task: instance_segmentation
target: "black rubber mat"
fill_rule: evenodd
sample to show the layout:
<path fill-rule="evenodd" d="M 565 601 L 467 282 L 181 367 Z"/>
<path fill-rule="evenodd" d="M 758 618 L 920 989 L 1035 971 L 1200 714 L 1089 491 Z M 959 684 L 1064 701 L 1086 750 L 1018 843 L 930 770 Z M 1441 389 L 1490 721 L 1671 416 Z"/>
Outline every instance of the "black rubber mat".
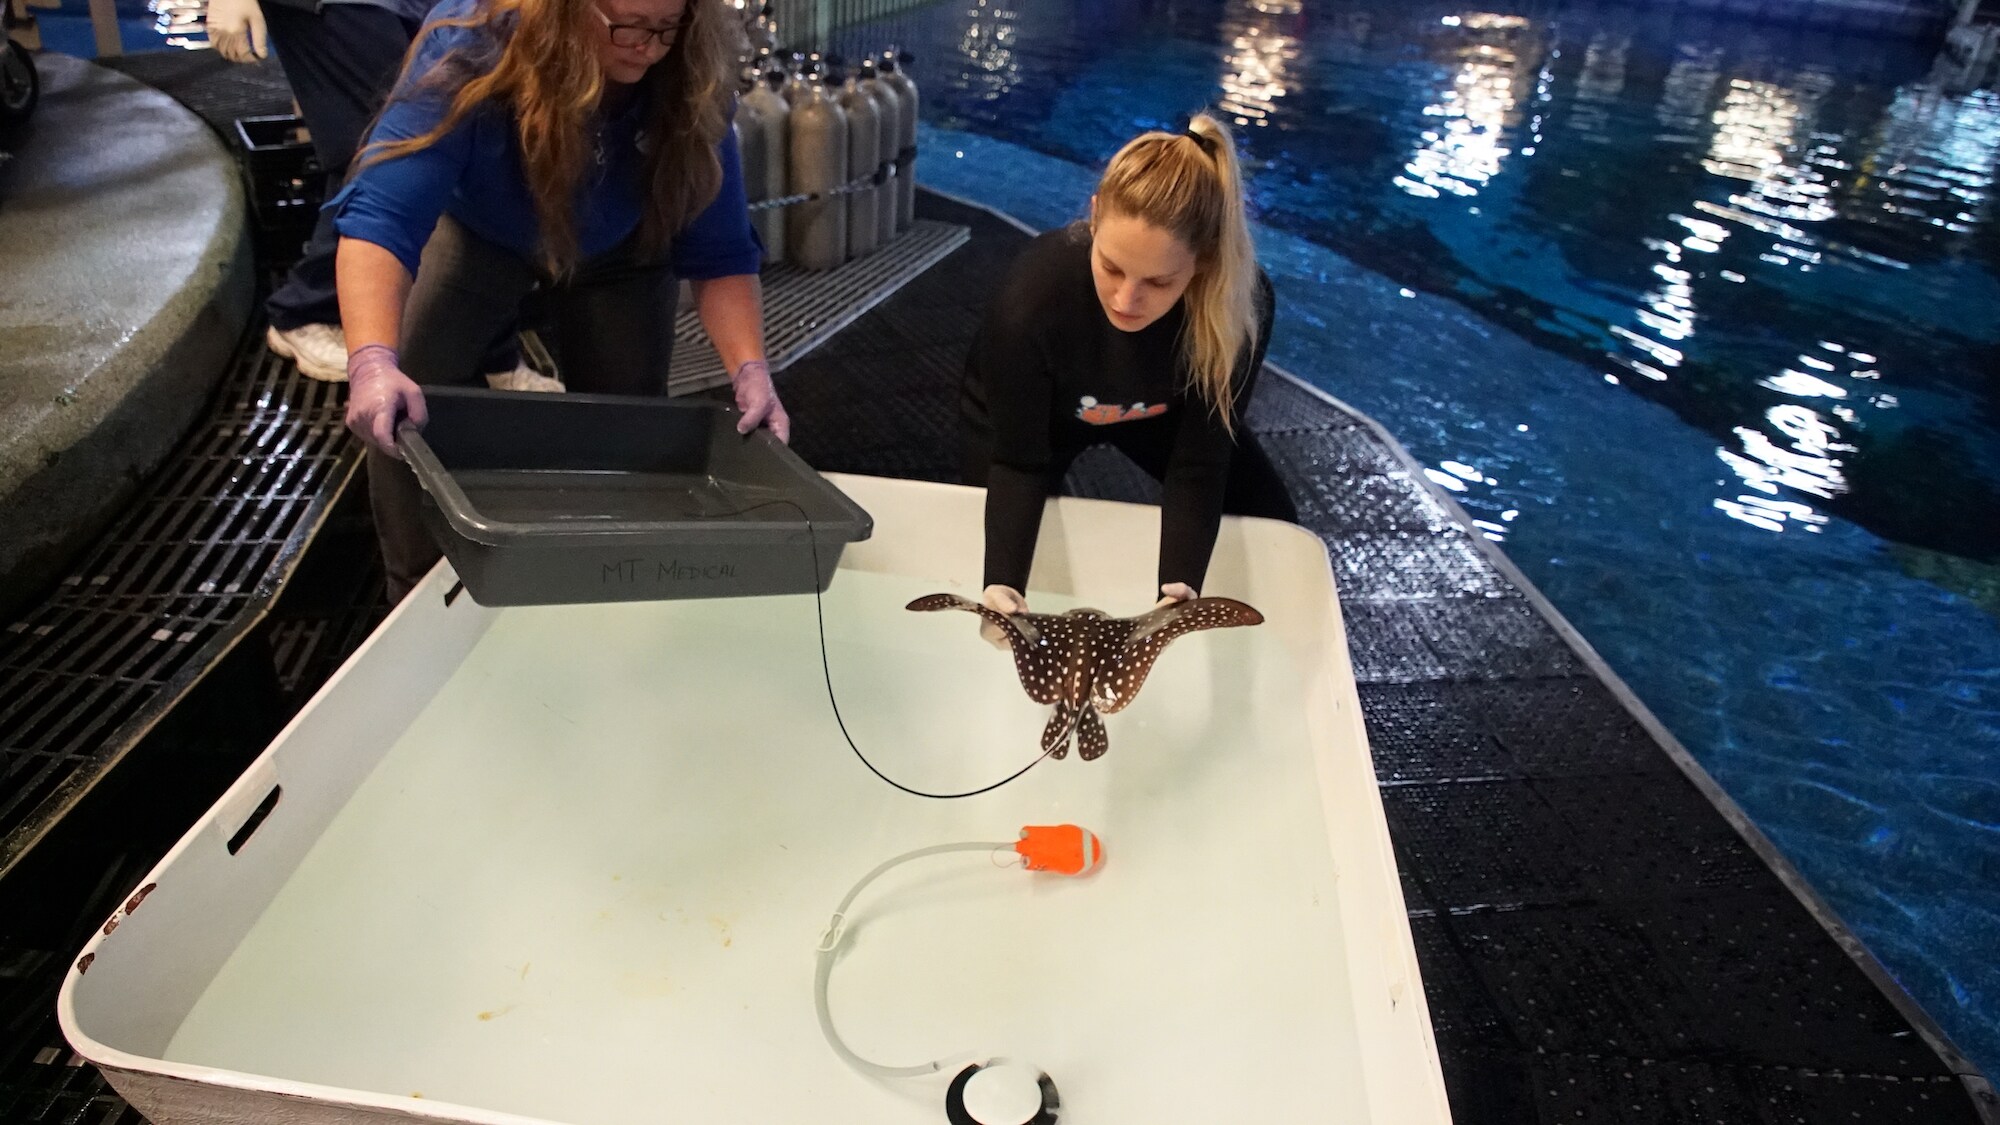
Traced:
<path fill-rule="evenodd" d="M 1696 891 L 1749 891 L 1769 887 L 1770 871 L 1746 842 L 1721 818 L 1703 795 L 1683 777 L 1661 774 L 1534 779 L 1530 784 L 1549 805 L 1556 809 L 1574 837 L 1588 843 L 1588 864 L 1593 892 L 1601 901 Z"/>
<path fill-rule="evenodd" d="M 1673 766 L 1642 726 L 1600 681 L 1590 678 L 1517 679 L 1497 684 L 1466 685 L 1454 688 L 1436 684 L 1436 690 L 1454 692 L 1478 723 L 1505 747 L 1516 768 L 1525 776 L 1562 776 L 1671 770 Z"/>
<path fill-rule="evenodd" d="M 1590 895 L 1590 873 L 1581 841 L 1572 834 L 1560 814 L 1523 781 L 1495 780 L 1470 782 L 1418 783 L 1386 787 L 1381 794 L 1391 831 L 1431 903 L 1441 910 L 1459 911 L 1581 901 Z"/>
<path fill-rule="evenodd" d="M 1512 594 L 1512 588 L 1463 533 L 1455 530 L 1433 532 L 1387 531 L 1354 532 L 1327 538 L 1340 598 L 1369 600 L 1446 597 L 1499 598 Z"/>
<path fill-rule="evenodd" d="M 1413 782 L 1494 780 L 1517 775 L 1517 767 L 1500 742 L 1482 728 L 1467 690 L 1457 685 L 1388 683 L 1360 685 L 1359 693 L 1378 780 L 1385 785 Z"/>
<path fill-rule="evenodd" d="M 1636 929 L 1613 913 L 1587 904 L 1477 913 L 1449 918 L 1448 925 L 1516 1040 L 1531 1050 L 1639 1058 L 1683 1057 L 1699 1046 L 1689 1027 L 1687 998 Z"/>
<path fill-rule="evenodd" d="M 1326 434 L 1332 431 L 1365 431 L 1365 425 L 1354 415 L 1339 409 L 1331 409 L 1328 398 L 1290 381 L 1264 378 L 1260 382 L 1246 416 L 1252 429 L 1259 434 L 1275 439 L 1287 434 L 1300 432 Z M 1382 462 L 1387 467 L 1396 467 L 1392 456 Z"/>
<path fill-rule="evenodd" d="M 1359 684 L 1424 682 L 1446 679 L 1446 668 L 1424 639 L 1424 622 L 1415 619 L 1409 611 L 1412 603 L 1391 601 L 1356 601 L 1342 603 L 1341 612 L 1346 629 L 1354 676 Z"/>
<path fill-rule="evenodd" d="M 1442 1053 L 1453 1054 L 1463 1050 L 1505 1050 L 1516 1045 L 1498 1008 L 1487 999 L 1484 989 L 1453 939 L 1444 916 L 1420 915 L 1410 919 L 1410 927 L 1421 970 L 1434 1033 Z"/>

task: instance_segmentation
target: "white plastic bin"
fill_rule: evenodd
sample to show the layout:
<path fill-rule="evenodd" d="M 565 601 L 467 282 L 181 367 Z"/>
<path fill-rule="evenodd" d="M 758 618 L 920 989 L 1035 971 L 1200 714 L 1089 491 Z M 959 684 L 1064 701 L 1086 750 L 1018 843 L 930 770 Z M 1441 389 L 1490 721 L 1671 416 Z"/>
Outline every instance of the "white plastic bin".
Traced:
<path fill-rule="evenodd" d="M 64 1034 L 155 1125 L 411 1120 L 497 1123 L 940 1122 L 943 1082 L 875 1082 L 848 1070 L 822 1041 L 812 1007 L 813 952 L 832 907 L 879 860 L 934 842 L 1011 838 L 1023 824 L 1081 823 L 1104 839 L 1105 867 L 1083 880 L 999 870 L 978 854 L 913 862 L 882 881 L 858 905 L 832 989 L 834 1019 L 865 1056 L 912 1063 L 961 1051 L 1026 1058 L 1054 1074 L 1073 1125 L 1241 1122 L 1441 1123 L 1450 1118 L 1324 548 L 1310 533 L 1274 522 L 1225 520 L 1208 588 L 1262 609 L 1266 625 L 1193 634 L 1174 643 L 1131 708 L 1107 719 L 1111 751 L 1099 761 L 1045 760 L 1015 783 L 968 801 L 916 799 L 882 784 L 853 757 L 826 704 L 812 596 L 493 609 L 447 595 L 454 576 L 441 564 L 172 851 L 79 956 L 58 1001 Z M 824 604 L 832 678 L 853 739 L 888 776 L 928 789 L 975 788 L 1033 759 L 1046 710 L 1025 699 L 1008 658 L 982 643 L 971 615 L 903 612 L 917 593 L 977 593 L 982 493 L 950 486 L 839 476 L 835 481 L 876 518 L 875 537 L 847 548 Z M 1048 507 L 1031 596 L 1040 612 L 1086 603 L 1123 615 L 1150 605 L 1158 509 L 1065 499 Z"/>

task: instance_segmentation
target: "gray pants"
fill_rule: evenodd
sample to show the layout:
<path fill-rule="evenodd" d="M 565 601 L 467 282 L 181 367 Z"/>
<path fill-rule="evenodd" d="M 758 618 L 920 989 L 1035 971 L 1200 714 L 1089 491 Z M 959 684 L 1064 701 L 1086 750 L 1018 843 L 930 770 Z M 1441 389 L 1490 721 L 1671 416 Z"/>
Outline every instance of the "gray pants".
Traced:
<path fill-rule="evenodd" d="M 478 236 L 446 216 L 427 242 L 404 316 L 400 354 L 402 370 L 419 385 L 484 386 L 480 359 L 517 324 L 524 299 L 538 287 L 545 291 L 563 359 L 562 372 L 569 389 L 582 393 L 655 396 L 666 393 L 678 283 L 664 262 L 642 261 L 629 243 L 582 264 L 570 277 L 551 282 L 539 267 Z M 407 465 L 370 448 L 366 456 L 372 513 L 384 560 L 390 601 L 400 601 L 437 561 L 441 553 L 420 522 L 422 490 Z"/>

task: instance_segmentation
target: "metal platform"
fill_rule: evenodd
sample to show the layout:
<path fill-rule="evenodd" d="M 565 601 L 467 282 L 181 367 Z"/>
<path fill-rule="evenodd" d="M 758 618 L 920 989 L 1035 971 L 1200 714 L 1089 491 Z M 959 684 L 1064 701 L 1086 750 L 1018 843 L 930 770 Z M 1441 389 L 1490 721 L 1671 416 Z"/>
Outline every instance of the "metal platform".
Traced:
<path fill-rule="evenodd" d="M 966 242 L 970 232 L 961 226 L 919 219 L 911 228 L 874 252 L 830 270 L 810 271 L 791 263 L 776 264 L 762 273 L 767 355 L 773 372 L 783 370 Z M 719 386 L 730 379 L 693 310 L 685 309 L 677 315 L 669 394 L 684 394 Z"/>

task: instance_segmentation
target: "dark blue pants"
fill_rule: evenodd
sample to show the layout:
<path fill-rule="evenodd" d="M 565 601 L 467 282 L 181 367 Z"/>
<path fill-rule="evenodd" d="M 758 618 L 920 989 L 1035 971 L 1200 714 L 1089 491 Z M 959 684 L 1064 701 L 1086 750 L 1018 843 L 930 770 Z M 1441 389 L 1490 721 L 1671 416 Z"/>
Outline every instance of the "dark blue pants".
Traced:
<path fill-rule="evenodd" d="M 291 85 L 327 179 L 326 194 L 329 199 L 341 184 L 369 126 L 393 84 L 407 48 L 421 25 L 386 9 L 359 3 L 328 3 L 316 13 L 267 2 L 263 7 L 270 40 Z M 309 323 L 340 323 L 333 263 L 338 239 L 329 212 L 322 212 L 299 262 L 266 303 L 271 324 L 285 330 Z"/>
<path fill-rule="evenodd" d="M 481 386 L 482 355 L 504 346 L 529 294 L 536 291 L 556 332 L 564 378 L 571 392 L 654 397 L 667 392 L 678 282 L 667 263 L 641 257 L 633 240 L 586 262 L 559 282 L 545 276 L 538 265 L 481 238 L 448 216 L 442 219 L 425 247 L 402 322 L 401 369 L 420 385 Z M 422 490 L 409 466 L 370 448 L 366 459 L 372 511 L 384 560 L 390 599 L 398 602 L 433 566 L 442 553 L 421 522 Z"/>

